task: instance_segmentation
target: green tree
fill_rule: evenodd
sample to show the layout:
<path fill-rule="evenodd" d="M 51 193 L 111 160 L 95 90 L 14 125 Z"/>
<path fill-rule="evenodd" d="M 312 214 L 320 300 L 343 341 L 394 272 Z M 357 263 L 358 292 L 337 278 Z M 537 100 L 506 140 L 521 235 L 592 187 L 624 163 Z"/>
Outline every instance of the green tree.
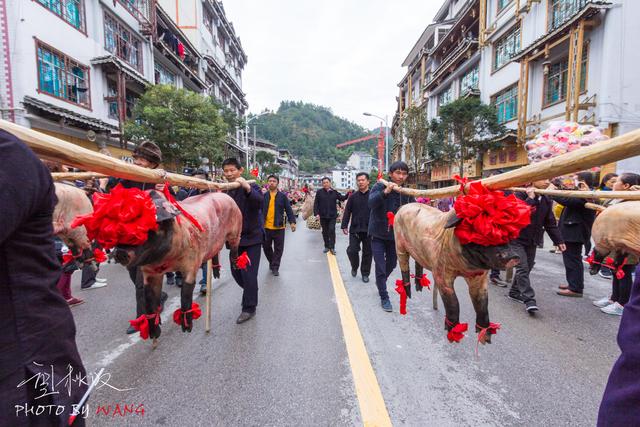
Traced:
<path fill-rule="evenodd" d="M 224 152 L 224 144 L 228 126 L 223 119 L 219 108 L 208 98 L 193 92 L 183 89 L 178 89 L 170 85 L 156 85 L 150 87 L 138 101 L 134 109 L 134 119 L 126 122 L 124 128 L 125 138 L 134 142 L 145 140 L 153 141 L 161 148 L 164 158 L 169 162 L 177 162 L 182 163 L 191 162 L 199 164 L 199 157 L 207 157 L 214 162 L 221 162 Z"/>
<path fill-rule="evenodd" d="M 415 172 L 418 173 L 421 159 L 429 156 L 429 146 L 428 142 L 429 130 L 429 123 L 425 109 L 416 106 L 412 106 L 406 109 L 402 121 L 402 125 L 400 129 L 399 139 L 406 137 L 405 147 L 409 150 L 409 161 L 413 167 Z"/>
<path fill-rule="evenodd" d="M 472 97 L 468 98 L 460 98 L 446 105 L 440 107 L 439 119 L 433 120 L 430 126 L 431 130 L 427 149 L 431 158 L 440 161 L 458 162 L 459 174 L 463 177 L 464 161 L 475 158 L 490 149 L 497 149 L 502 145 L 495 140 L 505 133 L 507 129 L 498 120 L 495 107 L 481 103 L 478 98 Z"/>

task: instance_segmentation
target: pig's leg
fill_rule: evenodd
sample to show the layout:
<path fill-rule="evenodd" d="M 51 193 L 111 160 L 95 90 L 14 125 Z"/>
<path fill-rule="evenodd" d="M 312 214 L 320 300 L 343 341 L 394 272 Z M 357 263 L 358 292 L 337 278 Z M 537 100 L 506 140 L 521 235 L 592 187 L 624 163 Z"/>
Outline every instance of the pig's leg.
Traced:
<path fill-rule="evenodd" d="M 230 252 L 231 268 L 233 269 L 237 269 L 236 262 L 236 261 L 239 256 L 239 246 L 232 246 L 234 245 L 230 246 Z"/>
<path fill-rule="evenodd" d="M 151 275 L 147 276 L 145 273 L 144 278 L 144 290 L 146 309 L 146 315 L 153 317 L 148 317 L 149 327 L 149 336 L 154 339 L 154 346 L 155 344 L 155 340 L 161 335 L 160 320 L 160 311 L 163 275 Z"/>
<path fill-rule="evenodd" d="M 212 267 L 213 277 L 219 280 L 220 276 L 220 267 L 219 254 L 215 254 L 212 260 L 213 269 Z"/>
<path fill-rule="evenodd" d="M 442 300 L 445 307 L 446 318 L 445 319 L 445 330 L 450 331 L 457 324 L 459 323 L 459 303 L 453 285 L 455 278 L 451 273 L 446 275 L 442 272 L 434 272 L 434 278 L 436 283 L 436 287 L 439 289 Z"/>
<path fill-rule="evenodd" d="M 399 235 L 396 239 L 396 251 L 399 264 L 400 268 L 405 291 L 408 297 L 411 298 L 411 284 L 410 275 L 409 260 L 410 258 L 408 253 L 405 249 L 402 243 L 403 238 Z"/>
<path fill-rule="evenodd" d="M 480 276 L 465 278 L 468 285 L 470 297 L 472 301 L 476 315 L 476 332 L 479 332 L 483 329 L 489 327 L 488 298 L 488 279 L 486 272 Z M 479 340 L 482 343 L 491 343 L 491 333 L 489 329 Z"/>
<path fill-rule="evenodd" d="M 193 324 L 193 315 L 192 311 L 193 297 L 193 292 L 195 285 L 195 281 L 197 270 L 197 266 L 195 271 L 183 272 L 184 278 L 183 285 L 181 289 L 181 309 L 182 313 L 181 320 L 181 327 L 183 332 L 191 332 Z"/>
<path fill-rule="evenodd" d="M 607 254 L 601 254 L 604 253 L 598 250 L 598 246 L 597 244 L 593 251 L 593 255 L 594 261 L 590 266 L 589 272 L 591 275 L 595 275 L 599 272 L 601 268 L 601 264 L 602 264 Z"/>
<path fill-rule="evenodd" d="M 417 260 L 414 260 L 415 272 L 415 285 L 416 291 L 417 291 L 421 292 L 423 287 L 420 283 L 420 278 L 423 276 L 424 272 L 423 266 L 419 264 Z"/>

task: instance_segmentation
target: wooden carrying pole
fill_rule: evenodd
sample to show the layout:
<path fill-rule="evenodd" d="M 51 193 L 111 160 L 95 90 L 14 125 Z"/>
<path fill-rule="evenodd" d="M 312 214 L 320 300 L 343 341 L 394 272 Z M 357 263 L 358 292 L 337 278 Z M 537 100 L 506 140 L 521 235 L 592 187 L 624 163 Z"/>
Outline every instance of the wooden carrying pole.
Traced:
<path fill-rule="evenodd" d="M 609 140 L 600 142 L 563 155 L 481 180 L 491 190 L 501 190 L 539 180 L 548 179 L 588 169 L 635 156 L 640 155 L 640 130 L 633 131 Z M 460 186 L 456 185 L 439 189 L 421 190 L 402 188 L 396 189 L 401 193 L 418 197 L 440 198 L 459 195 Z M 381 180 L 385 185 L 387 181 Z"/>
<path fill-rule="evenodd" d="M 51 136 L 24 127 L 5 120 L 0 120 L 0 128 L 14 135 L 25 143 L 41 158 L 58 162 L 75 167 L 107 175 L 141 182 L 156 183 L 163 183 L 167 181 L 173 185 L 177 185 L 192 188 L 215 190 L 229 190 L 237 188 L 241 185 L 237 182 L 227 183 L 218 183 L 171 173 L 158 169 L 149 169 L 134 165 L 87 149 Z"/>
<path fill-rule="evenodd" d="M 211 259 L 207 261 L 206 276 L 206 309 L 205 326 L 205 330 L 208 334 L 210 332 L 211 316 L 212 292 L 212 261 Z"/>
<path fill-rule="evenodd" d="M 635 200 L 640 200 L 640 191 L 581 191 L 559 190 L 537 189 L 533 189 L 536 194 L 552 196 L 575 198 L 592 199 L 612 199 Z M 512 191 L 525 192 L 525 188 L 514 187 L 508 189 Z"/>
<path fill-rule="evenodd" d="M 109 177 L 107 175 L 91 172 L 80 172 L 58 173 L 55 172 L 51 174 L 54 181 L 75 180 L 84 180 L 105 178 Z"/>

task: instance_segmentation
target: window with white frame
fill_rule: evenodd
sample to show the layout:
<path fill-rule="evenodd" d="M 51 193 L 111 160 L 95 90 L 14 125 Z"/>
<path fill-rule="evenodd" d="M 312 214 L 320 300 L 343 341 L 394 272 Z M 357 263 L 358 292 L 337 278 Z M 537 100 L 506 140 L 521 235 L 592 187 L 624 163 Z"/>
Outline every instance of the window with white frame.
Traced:
<path fill-rule="evenodd" d="M 156 84 L 166 84 L 176 86 L 176 75 L 157 62 L 155 62 L 154 66 L 155 76 L 155 80 Z"/>
<path fill-rule="evenodd" d="M 499 13 L 510 4 L 513 0 L 497 0 L 497 12 Z"/>
<path fill-rule="evenodd" d="M 518 108 L 518 85 L 516 84 L 507 88 L 493 96 L 491 101 L 497 111 L 498 123 L 505 123 L 510 121 L 516 119 Z"/>
<path fill-rule="evenodd" d="M 448 104 L 453 101 L 453 87 L 451 84 L 448 88 L 441 92 L 438 96 L 438 107 L 441 107 Z"/>
<path fill-rule="evenodd" d="M 563 59 L 551 64 L 545 74 L 544 81 L 544 101 L 543 105 L 546 106 L 566 100 L 567 95 L 568 73 L 568 58 Z M 586 87 L 588 56 L 588 48 L 585 46 L 581 64 L 581 69 L 580 92 L 584 92 Z"/>
<path fill-rule="evenodd" d="M 38 82 L 38 90 L 44 93 L 90 109 L 89 72 L 89 68 L 83 65 L 69 57 L 37 40 L 36 39 Z"/>
<path fill-rule="evenodd" d="M 495 42 L 494 49 L 494 54 L 493 69 L 494 71 L 502 67 L 511 61 L 511 58 L 520 51 L 520 40 L 521 38 L 520 25 L 517 25 Z"/>
<path fill-rule="evenodd" d="M 84 4 L 84 0 L 36 0 L 42 5 L 63 20 L 75 28 L 85 33 Z"/>
<path fill-rule="evenodd" d="M 468 92 L 473 90 L 477 90 L 479 86 L 479 70 L 478 66 L 476 66 L 464 74 L 461 80 L 461 93 L 464 94 Z"/>

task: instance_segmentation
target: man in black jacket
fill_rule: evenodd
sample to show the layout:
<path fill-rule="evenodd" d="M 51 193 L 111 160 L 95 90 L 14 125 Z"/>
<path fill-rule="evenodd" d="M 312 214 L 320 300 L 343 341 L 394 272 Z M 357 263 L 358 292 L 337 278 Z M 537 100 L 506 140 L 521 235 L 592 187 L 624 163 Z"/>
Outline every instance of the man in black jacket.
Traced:
<path fill-rule="evenodd" d="M 296 219 L 291 208 L 290 203 L 287 196 L 278 190 L 279 178 L 274 175 L 270 175 L 267 180 L 268 184 L 268 190 L 264 195 L 264 204 L 263 208 L 265 235 L 265 240 L 263 244 L 263 249 L 273 275 L 278 277 L 281 258 L 283 253 L 285 236 L 285 213 L 293 233 L 296 229 Z"/>
<path fill-rule="evenodd" d="M 260 261 L 262 243 L 264 239 L 264 231 L 262 223 L 262 215 L 263 197 L 257 184 L 250 184 L 242 178 L 243 168 L 236 158 L 227 158 L 222 164 L 224 176 L 228 182 L 239 182 L 242 187 L 226 192 L 237 204 L 242 214 L 242 228 L 240 244 L 237 254 L 247 253 L 250 263 L 246 269 L 239 269 L 234 265 L 235 261 L 230 252 L 231 273 L 237 284 L 243 289 L 242 306 L 242 311 L 235 323 L 241 324 L 254 317 L 258 303 L 258 284 L 257 277 Z"/>
<path fill-rule="evenodd" d="M 557 295 L 571 297 L 582 297 L 584 285 L 584 267 L 582 261 L 582 247 L 591 241 L 591 231 L 595 218 L 595 212 L 585 207 L 588 199 L 569 198 L 553 196 L 553 200 L 564 207 L 559 220 L 559 228 L 567 249 L 562 253 L 568 285 L 561 285 Z M 593 180 L 591 172 L 581 172 L 576 175 L 576 189 L 580 191 L 587 191 L 592 188 Z M 551 184 L 548 188 L 555 190 L 556 186 Z"/>
<path fill-rule="evenodd" d="M 526 193 L 518 192 L 514 195 L 529 205 L 531 209 L 531 221 L 529 225 L 521 230 L 517 239 L 511 242 L 511 246 L 520 259 L 520 263 L 515 268 L 515 276 L 508 296 L 514 300 L 525 304 L 526 311 L 530 314 L 535 313 L 538 309 L 535 298 L 535 293 L 531 285 L 529 274 L 535 263 L 537 244 L 542 238 L 545 230 L 555 245 L 563 252 L 566 248 L 557 226 L 556 220 L 552 210 L 553 201 L 546 196 L 534 194 L 534 188 L 545 188 L 549 183 L 545 180 L 536 182 L 533 187 L 527 187 Z"/>
<path fill-rule="evenodd" d="M 368 205 L 369 192 L 369 174 L 361 172 L 356 175 L 356 181 L 358 190 L 351 195 L 347 201 L 343 216 L 341 223 L 341 227 L 345 235 L 349 234 L 349 245 L 347 249 L 347 254 L 352 267 L 351 273 L 354 278 L 357 274 L 359 264 L 361 269 L 362 279 L 365 283 L 369 282 L 369 278 L 372 260 L 371 239 L 368 234 L 368 226 L 370 213 L 370 209 Z M 362 262 L 360 263 L 359 255 L 361 243 L 362 245 Z"/>
<path fill-rule="evenodd" d="M 331 188 L 331 180 L 327 177 L 323 177 L 322 182 L 323 188 L 318 190 L 314 201 L 314 215 L 319 218 L 321 226 L 325 249 L 324 253 L 330 252 L 335 256 L 335 229 L 337 214 L 337 204 L 341 201 L 347 200 L 345 196 Z"/>
<path fill-rule="evenodd" d="M 160 148 L 154 143 L 146 140 L 135 148 L 133 154 L 134 164 L 144 168 L 157 169 L 162 162 L 162 154 Z M 127 267 L 130 277 L 135 286 L 136 298 L 136 318 L 146 313 L 146 305 L 144 291 L 144 281 L 141 269 L 138 265 L 137 267 Z M 162 192 L 165 184 L 146 183 L 123 179 L 118 182 L 125 188 L 137 188 L 144 191 L 153 189 Z M 167 274 L 167 284 L 175 284 L 173 272 Z M 162 292 L 160 302 L 163 308 L 168 296 L 166 292 Z M 126 332 L 128 334 L 133 334 L 137 330 L 131 325 L 129 325 Z"/>
<path fill-rule="evenodd" d="M 397 258 L 393 228 L 389 222 L 388 213 L 395 215 L 402 205 L 415 202 L 413 196 L 407 196 L 393 190 L 403 185 L 408 177 L 408 166 L 405 162 L 397 161 L 390 166 L 389 173 L 390 184 L 386 188 L 382 183 L 378 183 L 372 188 L 369 198 L 368 204 L 371 210 L 368 228 L 368 232 L 372 239 L 372 249 L 375 265 L 376 283 L 381 301 L 381 305 L 384 311 L 391 312 L 392 308 L 387 291 L 386 281 L 397 265 Z"/>

